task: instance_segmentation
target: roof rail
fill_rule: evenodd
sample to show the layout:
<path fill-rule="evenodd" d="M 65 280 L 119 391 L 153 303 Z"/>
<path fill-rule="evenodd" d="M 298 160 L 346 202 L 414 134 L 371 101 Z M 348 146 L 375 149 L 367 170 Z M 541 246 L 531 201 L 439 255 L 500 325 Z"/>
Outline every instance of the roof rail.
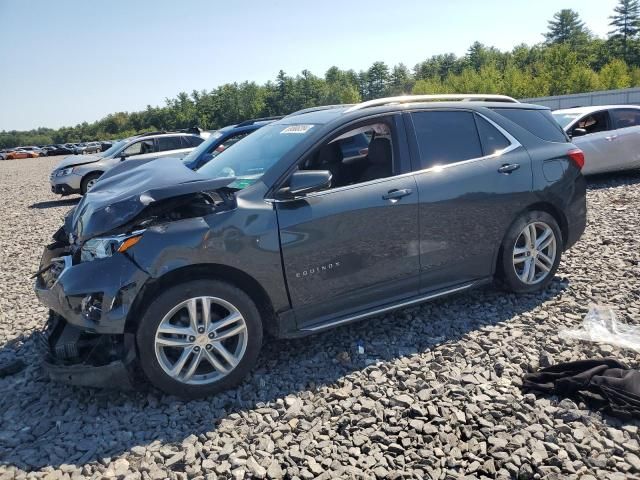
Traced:
<path fill-rule="evenodd" d="M 166 134 L 187 133 L 200 134 L 198 133 L 193 133 L 196 131 L 200 132 L 199 130 L 195 130 L 193 126 L 190 128 L 185 129 L 167 130 L 169 131 L 163 130 L 146 132 L 139 134 L 133 136 L 138 138 L 156 135 Z"/>
<path fill-rule="evenodd" d="M 292 112 L 284 117 L 282 118 L 287 118 L 303 114 L 335 108 L 340 107 L 351 106 L 348 104 L 337 104 L 335 105 L 329 105 L 319 106 L 307 108 Z"/>
<path fill-rule="evenodd" d="M 422 102 L 435 101 L 487 101 L 513 103 L 520 103 L 515 99 L 506 95 L 486 94 L 436 94 L 434 95 L 409 95 L 381 98 L 367 101 L 354 105 L 346 110 L 345 113 L 371 107 L 393 104 Z"/>
<path fill-rule="evenodd" d="M 271 117 L 266 117 L 256 118 L 248 120 L 243 121 L 234 126 L 237 127 L 241 127 L 255 124 L 256 123 L 263 121 L 271 121 L 278 120 L 283 118 L 283 116 L 269 116 Z"/>
<path fill-rule="evenodd" d="M 151 132 L 146 132 L 139 134 L 135 135 L 135 137 L 143 137 L 162 134 L 168 133 L 165 131 L 149 131 Z"/>

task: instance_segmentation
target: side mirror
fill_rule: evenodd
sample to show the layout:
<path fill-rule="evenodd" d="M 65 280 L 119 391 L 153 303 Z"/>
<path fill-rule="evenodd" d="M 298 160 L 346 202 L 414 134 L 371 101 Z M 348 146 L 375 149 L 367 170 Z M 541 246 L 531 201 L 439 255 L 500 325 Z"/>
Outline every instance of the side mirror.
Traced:
<path fill-rule="evenodd" d="M 578 137 L 586 135 L 588 133 L 586 129 L 582 128 L 574 128 L 572 131 L 571 137 Z"/>
<path fill-rule="evenodd" d="M 329 187 L 331 183 L 332 175 L 329 171 L 323 170 L 309 170 L 307 171 L 298 171 L 292 174 L 289 181 L 289 186 L 281 189 L 281 193 L 291 197 L 303 196 L 309 193 Z"/>

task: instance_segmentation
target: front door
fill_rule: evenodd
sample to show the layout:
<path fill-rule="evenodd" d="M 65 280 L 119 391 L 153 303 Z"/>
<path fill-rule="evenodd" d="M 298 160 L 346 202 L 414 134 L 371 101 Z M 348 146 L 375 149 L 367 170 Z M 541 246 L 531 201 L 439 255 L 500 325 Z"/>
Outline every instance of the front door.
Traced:
<path fill-rule="evenodd" d="M 589 114 L 577 121 L 569 132 L 573 143 L 584 152 L 585 158 L 585 164 L 582 170 L 582 174 L 591 174 L 609 171 L 619 168 L 620 158 L 622 154 L 616 133 L 612 124 L 608 110 L 601 110 Z M 578 128 L 586 130 L 586 134 L 581 136 L 576 136 L 572 131 Z"/>
<path fill-rule="evenodd" d="M 314 157 L 301 163 L 301 169 L 330 170 L 335 181 L 329 189 L 309 194 L 302 198 L 276 203 L 284 268 L 292 306 L 299 326 L 308 326 L 391 302 L 417 294 L 419 281 L 418 218 L 418 199 L 416 182 L 411 174 L 403 174 L 400 159 L 403 150 L 399 148 L 394 123 L 377 121 L 368 132 L 363 126 L 344 133 L 337 133 L 334 141 L 348 140 L 351 135 L 365 135 L 369 142 L 367 156 L 356 159 L 344 158 L 343 150 L 330 141 L 319 147 Z"/>

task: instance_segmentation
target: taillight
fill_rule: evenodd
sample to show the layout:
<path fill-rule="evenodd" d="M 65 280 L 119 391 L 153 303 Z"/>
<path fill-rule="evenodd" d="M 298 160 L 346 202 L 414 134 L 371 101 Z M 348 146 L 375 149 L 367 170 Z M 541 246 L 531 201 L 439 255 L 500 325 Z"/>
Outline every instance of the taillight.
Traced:
<path fill-rule="evenodd" d="M 584 165 L 585 159 L 583 151 L 577 148 L 569 151 L 567 154 L 569 157 L 573 162 L 580 170 L 582 169 Z"/>

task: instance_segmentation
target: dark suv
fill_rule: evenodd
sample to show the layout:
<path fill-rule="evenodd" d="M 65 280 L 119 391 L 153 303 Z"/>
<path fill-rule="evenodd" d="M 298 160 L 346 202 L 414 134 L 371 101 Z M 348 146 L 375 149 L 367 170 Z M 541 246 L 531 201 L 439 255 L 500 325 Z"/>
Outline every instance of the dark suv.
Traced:
<path fill-rule="evenodd" d="M 546 287 L 553 277 L 563 251 L 572 246 L 584 232 L 586 211 L 582 152 L 573 146 L 546 108 L 519 103 L 503 96 L 448 95 L 382 99 L 351 106 L 321 107 L 288 116 L 259 129 L 194 172 L 178 160 L 134 166 L 125 162 L 111 170 L 72 210 L 44 253 L 35 288 L 39 300 L 52 310 L 43 336 L 48 346 L 45 364 L 52 378 L 83 385 L 115 385 L 140 372 L 157 387 L 172 394 L 190 397 L 218 392 L 239 382 L 256 362 L 265 332 L 279 338 L 309 334 L 498 280 L 508 291 L 533 293 Z M 344 145 L 363 134 L 368 142 L 366 154 L 344 158 Z"/>

